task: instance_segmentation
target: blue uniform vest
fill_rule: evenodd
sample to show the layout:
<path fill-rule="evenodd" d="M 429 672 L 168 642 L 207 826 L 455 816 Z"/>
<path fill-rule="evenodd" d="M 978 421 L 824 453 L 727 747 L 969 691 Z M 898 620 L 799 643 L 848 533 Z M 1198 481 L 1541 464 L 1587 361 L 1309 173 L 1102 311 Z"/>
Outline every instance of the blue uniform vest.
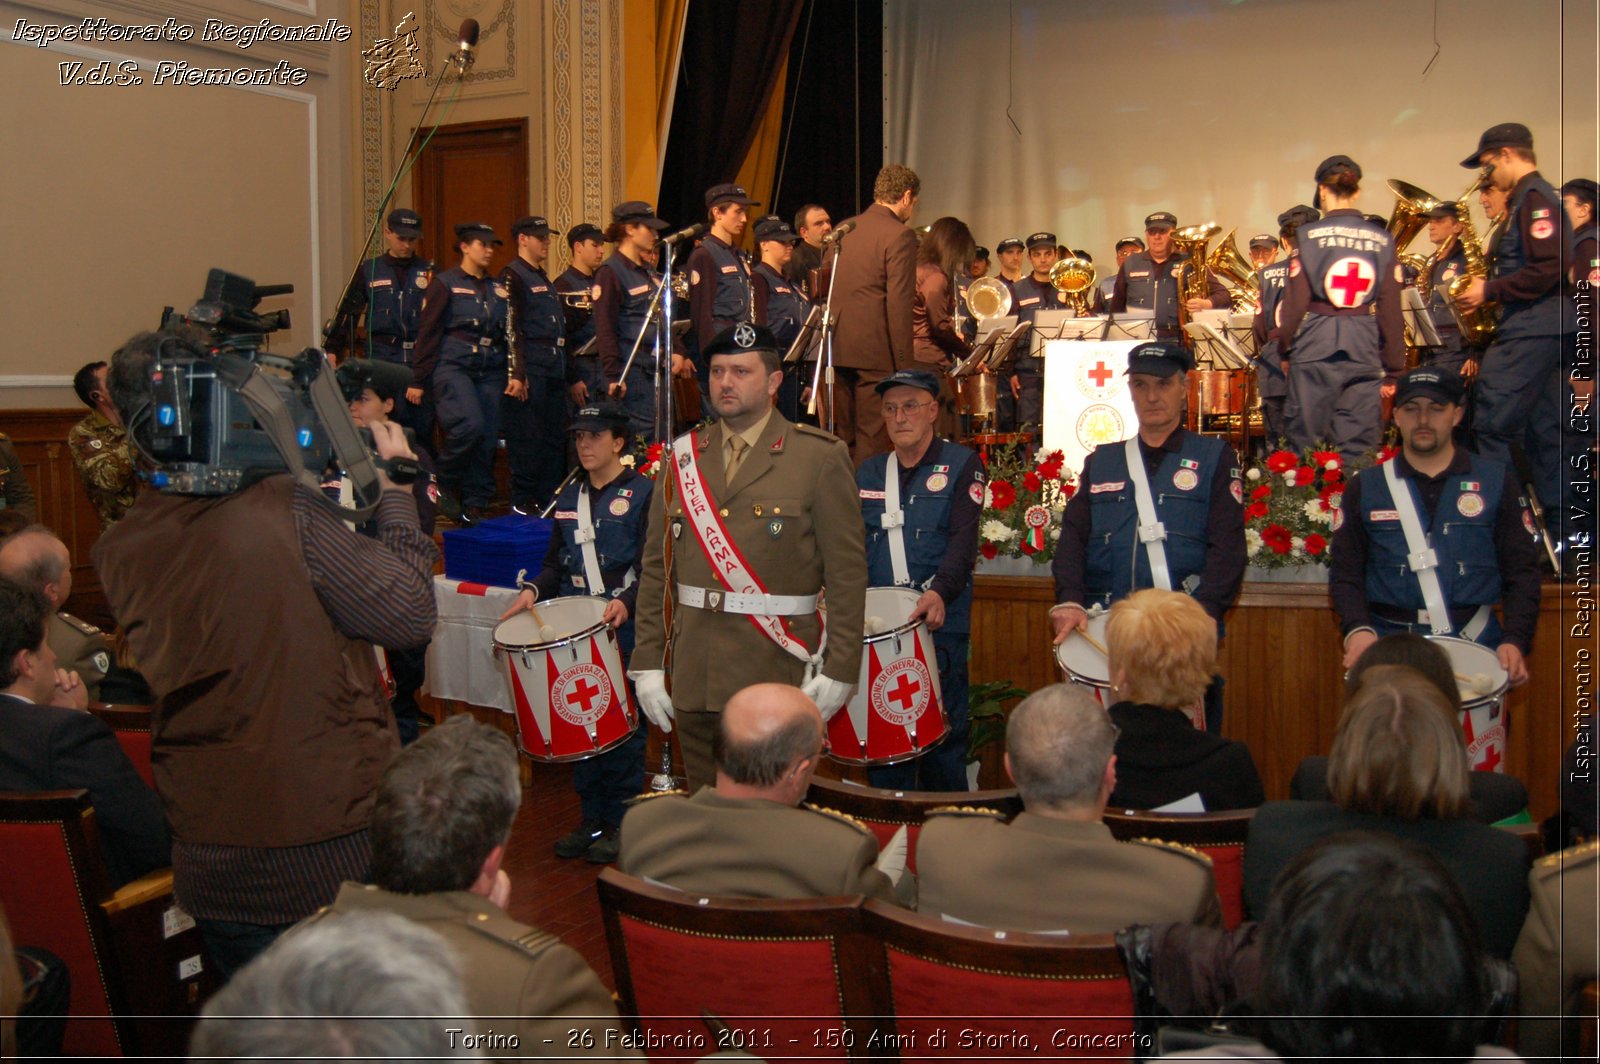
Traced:
<path fill-rule="evenodd" d="M 581 477 L 559 495 L 554 514 L 556 525 L 554 534 L 560 538 L 561 595 L 595 595 L 614 599 L 626 588 L 628 572 L 641 560 L 654 481 L 629 470 L 590 498 L 591 517 L 595 528 L 595 549 L 605 589 L 588 588 L 581 548 L 577 541 L 577 504 L 579 491 L 593 491 L 586 477 Z"/>
<path fill-rule="evenodd" d="M 903 489 L 900 500 L 905 516 L 903 531 L 908 573 L 914 587 L 921 589 L 937 572 L 947 551 L 950 509 L 956 491 L 967 491 L 973 480 L 957 481 L 975 454 L 969 448 L 945 441 L 935 441 L 939 449 L 936 462 L 920 465 Z M 887 532 L 883 527 L 886 455 L 874 455 L 859 466 L 856 475 L 865 527 L 869 586 L 895 586 Z M 946 605 L 946 620 L 941 632 L 969 634 L 973 587 L 970 578 L 958 599 Z"/>
<path fill-rule="evenodd" d="M 793 342 L 810 311 L 810 305 L 794 288 L 791 284 L 765 263 L 760 263 L 755 269 L 766 280 L 768 291 L 766 306 L 766 325 L 780 345 L 786 347 Z"/>
<path fill-rule="evenodd" d="M 1107 605 L 1138 589 L 1154 587 L 1147 551 L 1137 538 L 1138 519 L 1134 486 L 1127 467 L 1124 442 L 1098 446 L 1087 458 L 1080 490 L 1089 492 L 1091 526 L 1085 569 L 1088 605 Z M 1227 446 L 1217 439 L 1186 432 L 1180 453 L 1165 453 L 1156 472 L 1148 479 L 1158 518 L 1166 528 L 1165 553 L 1174 591 L 1181 589 L 1186 579 L 1201 572 L 1205 562 L 1212 481 L 1220 464 L 1229 459 Z M 1181 487 L 1192 479 L 1194 487 Z"/>
<path fill-rule="evenodd" d="M 402 345 L 415 341 L 423 297 L 431 279 L 433 266 L 430 260 L 413 257 L 398 266 L 385 255 L 368 261 L 362 268 L 361 277 L 366 290 L 366 331 L 369 338 L 372 358 L 410 363 L 410 350 Z"/>
<path fill-rule="evenodd" d="M 620 253 L 613 253 L 602 266 L 613 271 L 620 289 L 621 301 L 617 324 L 618 341 L 621 349 L 618 357 L 624 361 L 644 327 L 655 286 L 655 276 L 643 267 L 637 266 Z M 643 365 L 642 361 L 636 361 L 635 367 Z"/>
<path fill-rule="evenodd" d="M 521 285 L 521 312 L 513 311 L 515 331 L 521 339 L 521 347 L 527 356 L 527 364 L 524 368 L 528 376 L 562 377 L 566 374 L 562 348 L 565 344 L 563 307 L 548 277 L 543 270 L 532 267 L 519 257 L 507 267 L 504 283 Z"/>
<path fill-rule="evenodd" d="M 709 237 L 700 245 L 711 257 L 715 269 L 712 311 L 713 318 L 731 323 L 753 321 L 753 301 L 748 267 L 742 254 L 714 237 Z"/>
<path fill-rule="evenodd" d="M 1383 279 L 1393 273 L 1396 262 L 1392 239 L 1386 230 L 1354 212 L 1341 210 L 1298 229 L 1299 264 L 1306 276 L 1313 304 L 1302 320 L 1291 350 L 1291 359 L 1297 363 L 1325 360 L 1343 352 L 1356 362 L 1375 368 L 1381 367 L 1380 338 L 1377 319 L 1372 312 Z M 1332 315 L 1315 304 L 1329 304 L 1346 312 Z M 1364 309 L 1367 313 L 1347 313 Z"/>
<path fill-rule="evenodd" d="M 1519 219 L 1522 205 L 1531 191 L 1540 191 L 1551 205 L 1549 218 L 1536 220 L 1533 224 L 1546 220 L 1559 227 L 1561 247 L 1572 248 L 1573 231 L 1559 194 L 1536 173 L 1520 184 L 1508 206 L 1508 219 L 1493 250 L 1490 276 L 1497 279 L 1515 273 L 1528 264 L 1528 253 Z M 1570 323 L 1563 330 L 1563 324 L 1570 314 L 1569 301 L 1563 298 L 1564 286 L 1559 283 L 1547 293 L 1529 301 L 1506 301 L 1501 304 L 1501 316 L 1496 338 L 1500 340 L 1528 336 L 1552 336 L 1573 329 Z"/>
<path fill-rule="evenodd" d="M 574 310 L 567 322 L 568 352 L 575 351 L 594 338 L 595 332 L 592 306 L 588 311 Z M 586 276 L 570 266 L 555 282 L 556 291 L 561 294 L 585 294 L 592 304 L 596 296 L 595 292 L 596 282 L 594 277 Z"/>
<path fill-rule="evenodd" d="M 505 284 L 493 278 L 476 279 L 457 266 L 438 276 L 437 280 L 447 288 L 450 297 L 443 325 L 444 332 L 439 353 L 439 362 L 463 365 L 473 369 L 503 369 L 507 356 L 507 304 Z"/>
<path fill-rule="evenodd" d="M 1035 280 L 1030 273 L 1012 284 L 1013 310 L 1019 322 L 1033 322 L 1037 313 L 1042 310 L 1060 310 L 1068 309 L 1063 297 L 1048 281 L 1042 282 Z M 1042 376 L 1044 371 L 1043 360 L 1030 354 L 1033 346 L 1030 337 L 1025 337 L 1019 344 L 1011 372 L 1024 376 Z"/>
<path fill-rule="evenodd" d="M 1491 604 L 1500 601 L 1502 584 L 1495 544 L 1495 528 L 1506 476 L 1505 468 L 1498 462 L 1470 454 L 1470 472 L 1448 475 L 1434 514 L 1426 514 L 1413 494 L 1430 545 L 1437 554 L 1439 579 L 1450 609 Z M 1361 517 L 1369 540 L 1366 588 L 1368 600 L 1411 611 L 1426 608 L 1420 583 L 1407 564 L 1409 550 L 1381 467 L 1361 471 Z"/>
<path fill-rule="evenodd" d="M 1148 309 L 1154 312 L 1155 329 L 1172 333 L 1178 329 L 1179 277 L 1182 264 L 1188 260 L 1188 255 L 1176 252 L 1159 265 L 1155 264 L 1148 252 L 1138 252 L 1128 257 L 1122 268 L 1125 278 L 1125 306 L 1129 309 Z"/>

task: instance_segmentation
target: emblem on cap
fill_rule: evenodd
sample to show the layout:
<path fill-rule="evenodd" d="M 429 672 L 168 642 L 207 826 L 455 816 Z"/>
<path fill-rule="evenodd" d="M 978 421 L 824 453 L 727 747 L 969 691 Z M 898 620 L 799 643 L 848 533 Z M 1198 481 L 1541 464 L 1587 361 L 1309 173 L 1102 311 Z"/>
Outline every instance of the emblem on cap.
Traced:
<path fill-rule="evenodd" d="M 733 330 L 733 340 L 740 348 L 747 349 L 753 347 L 756 341 L 756 335 L 754 327 L 747 323 L 741 323 Z"/>

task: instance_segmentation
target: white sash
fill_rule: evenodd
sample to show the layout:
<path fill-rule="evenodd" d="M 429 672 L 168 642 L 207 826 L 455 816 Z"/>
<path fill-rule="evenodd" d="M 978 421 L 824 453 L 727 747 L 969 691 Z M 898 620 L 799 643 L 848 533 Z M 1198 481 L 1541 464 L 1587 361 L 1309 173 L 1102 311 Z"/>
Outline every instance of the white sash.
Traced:
<path fill-rule="evenodd" d="M 896 586 L 909 586 L 911 582 L 907 561 L 904 535 L 905 513 L 900 504 L 898 460 L 892 450 L 886 457 L 886 466 L 882 526 L 887 534 L 893 580 Z"/>
<path fill-rule="evenodd" d="M 1139 438 L 1136 434 L 1125 442 L 1125 459 L 1134 488 L 1138 520 L 1137 530 L 1138 540 L 1144 544 L 1148 555 L 1154 587 L 1170 591 L 1172 587 L 1164 546 L 1165 533 L 1164 524 L 1159 521 L 1139 445 Z"/>
<path fill-rule="evenodd" d="M 676 458 L 674 470 L 685 513 L 715 576 L 730 591 L 742 594 L 766 594 L 767 590 L 748 567 L 732 538 L 722 523 L 715 504 L 701 477 L 692 433 L 687 433 L 674 443 Z M 814 654 L 790 634 L 783 618 L 764 614 L 749 614 L 750 620 L 767 638 L 799 660 L 814 668 L 820 665 L 825 639 L 819 642 L 818 652 Z"/>
<path fill-rule="evenodd" d="M 1384 475 L 1392 501 L 1398 514 L 1408 550 L 1408 566 L 1418 579 L 1426 606 L 1429 624 L 1434 635 L 1449 635 L 1452 631 L 1448 607 L 1437 572 L 1437 553 L 1429 546 L 1409 483 L 1402 481 L 1395 471 L 1397 457 L 1383 464 Z"/>
<path fill-rule="evenodd" d="M 582 483 L 578 491 L 576 509 L 577 530 L 574 537 L 580 548 L 589 595 L 605 596 L 607 592 L 603 580 L 594 544 L 596 535 L 591 512 L 589 483 Z"/>

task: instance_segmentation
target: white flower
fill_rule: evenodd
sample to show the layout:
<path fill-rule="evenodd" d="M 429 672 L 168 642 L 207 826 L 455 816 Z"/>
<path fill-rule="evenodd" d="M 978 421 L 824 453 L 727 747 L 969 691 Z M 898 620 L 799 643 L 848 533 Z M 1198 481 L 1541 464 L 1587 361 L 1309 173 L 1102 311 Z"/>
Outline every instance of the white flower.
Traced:
<path fill-rule="evenodd" d="M 1292 552 L 1303 552 L 1304 546 L 1304 538 L 1300 536 L 1292 536 L 1291 543 Z"/>
<path fill-rule="evenodd" d="M 1330 459 L 1324 463 L 1324 470 L 1333 471 L 1339 469 L 1339 462 L 1335 459 Z"/>
<path fill-rule="evenodd" d="M 634 455 L 630 454 L 626 454 L 620 457 L 620 463 L 627 467 L 634 467 L 636 463 Z"/>
<path fill-rule="evenodd" d="M 981 538 L 989 543 L 1001 544 L 1020 537 L 1020 533 L 1016 529 L 1012 528 L 997 520 L 990 519 L 983 522 L 980 531 Z"/>
<path fill-rule="evenodd" d="M 1260 469 L 1252 467 L 1246 471 L 1246 478 L 1252 481 L 1256 481 L 1260 479 L 1262 474 Z"/>
<path fill-rule="evenodd" d="M 1324 524 L 1331 524 L 1332 518 L 1332 510 L 1324 511 L 1321 502 L 1318 498 L 1303 503 L 1303 511 L 1307 518 L 1312 521 Z"/>
<path fill-rule="evenodd" d="M 1282 476 L 1286 485 L 1291 487 L 1295 486 L 1295 479 L 1296 469 L 1290 469 L 1283 472 Z"/>
<path fill-rule="evenodd" d="M 1250 557 L 1254 557 L 1259 554 L 1262 549 L 1263 545 L 1262 537 L 1259 531 L 1253 528 L 1246 528 L 1245 533 L 1247 548 L 1247 553 Z"/>
<path fill-rule="evenodd" d="M 1061 528 L 1057 526 L 1052 528 L 1049 534 L 1049 537 L 1052 542 L 1058 541 L 1061 535 Z"/>

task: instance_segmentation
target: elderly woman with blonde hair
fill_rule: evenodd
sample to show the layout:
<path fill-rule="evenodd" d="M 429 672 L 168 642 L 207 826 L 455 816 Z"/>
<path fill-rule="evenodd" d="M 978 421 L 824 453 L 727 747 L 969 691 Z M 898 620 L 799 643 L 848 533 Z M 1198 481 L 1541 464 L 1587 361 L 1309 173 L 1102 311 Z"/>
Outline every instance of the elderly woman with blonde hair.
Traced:
<path fill-rule="evenodd" d="M 1265 797 L 1256 766 L 1246 745 L 1202 731 L 1201 703 L 1216 667 L 1217 624 L 1193 598 L 1177 592 L 1146 588 L 1119 601 L 1112 607 L 1106 631 L 1113 703 L 1108 712 L 1121 733 L 1115 746 L 1117 783 L 1110 800 L 1111 806 L 1151 810 L 1198 795 L 1206 811 L 1259 806 Z"/>

